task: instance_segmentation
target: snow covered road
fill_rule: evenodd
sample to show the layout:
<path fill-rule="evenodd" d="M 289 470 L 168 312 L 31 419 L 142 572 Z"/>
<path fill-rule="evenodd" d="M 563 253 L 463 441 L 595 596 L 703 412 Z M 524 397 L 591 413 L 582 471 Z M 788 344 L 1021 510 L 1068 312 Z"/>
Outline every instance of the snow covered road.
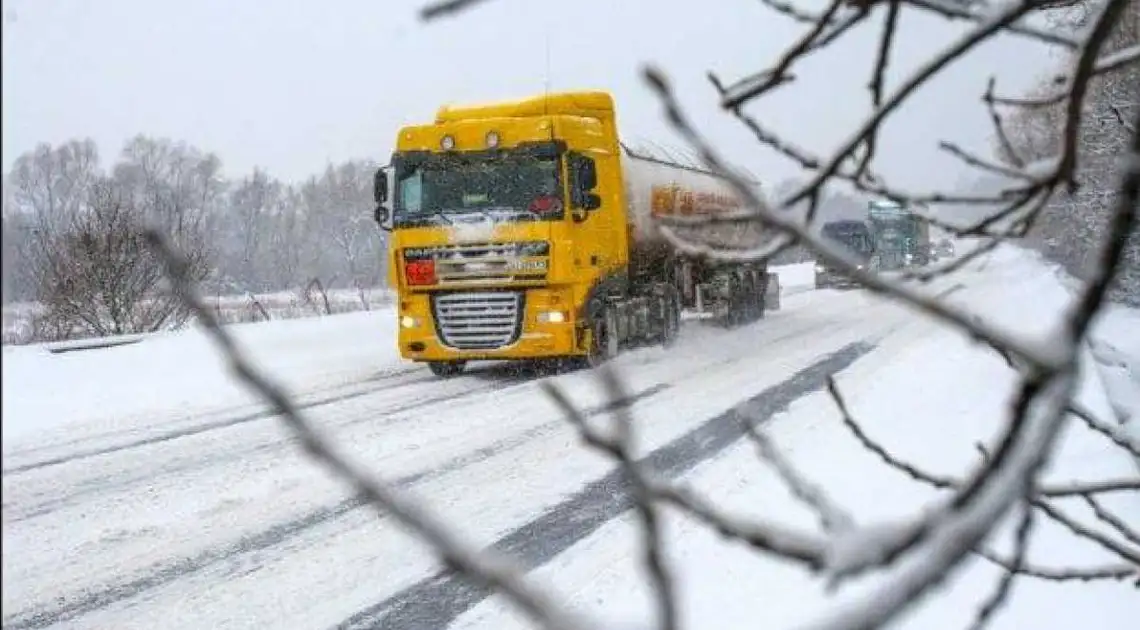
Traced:
<path fill-rule="evenodd" d="M 221 361 L 199 333 L 191 331 L 108 349 L 52 355 L 33 348 L 5 349 L 3 510 L 4 542 L 3 628 L 141 628 L 416 628 L 516 626 L 498 599 L 449 574 L 416 539 L 367 508 L 303 455 L 271 413 L 220 373 Z M 595 418 L 607 415 L 607 402 L 588 371 L 554 374 L 475 364 L 461 377 L 441 381 L 395 357 L 391 344 L 393 320 L 389 313 L 358 314 L 233 327 L 249 354 L 295 393 L 309 417 L 374 474 L 425 500 L 477 545 L 494 548 L 565 592 L 626 610 L 647 610 L 644 600 L 604 586 L 630 578 L 623 567 L 632 551 L 623 481 L 609 461 L 585 448 L 538 385 L 552 378 Z M 638 448 L 655 468 L 677 477 L 733 463 L 709 492 L 742 487 L 739 417 L 765 421 L 815 401 L 826 376 L 864 366 L 855 377 L 873 390 L 874 374 L 891 369 L 912 379 L 931 354 L 902 365 L 898 361 L 911 343 L 929 344 L 930 325 L 862 291 L 792 291 L 779 311 L 748 327 L 730 331 L 689 323 L 676 347 L 636 350 L 617 358 L 631 393 L 625 402 L 638 420 Z M 811 441 L 831 434 L 811 433 L 796 449 L 827 462 L 836 450 L 812 451 Z M 960 393 L 944 393 L 948 405 L 972 414 Z M 812 432 L 821 416 L 817 402 L 805 425 Z M 1001 386 L 987 400 L 1003 405 Z M 953 292 L 961 286 L 947 281 L 939 289 Z M 969 458 L 976 435 L 970 434 L 965 451 Z"/>
<path fill-rule="evenodd" d="M 321 627 L 345 622 L 372 627 L 440 627 L 483 597 L 453 580 L 432 581 L 440 567 L 412 538 L 366 509 L 306 459 L 268 413 L 239 403 L 229 409 L 143 406 L 118 423 L 98 408 L 85 410 L 91 421 L 67 424 L 4 447 L 4 627 L 239 627 L 287 618 L 291 627 Z M 266 365 L 300 366 L 302 352 L 332 371 L 284 379 L 299 395 L 311 417 L 378 474 L 427 499 L 478 542 L 517 556 L 525 566 L 539 566 L 626 509 L 610 464 L 584 449 L 536 384 L 539 378 L 554 378 L 596 416 L 605 412 L 604 401 L 587 372 L 554 375 L 509 371 L 500 365 L 477 366 L 460 378 L 438 381 L 419 368 L 399 364 L 389 351 L 352 357 L 356 364 L 320 360 L 319 355 L 350 356 L 360 334 L 381 337 L 392 334 L 387 314 L 360 314 L 313 320 L 342 326 L 320 346 L 290 341 L 298 322 L 283 322 L 275 340 L 264 324 L 246 347 Z M 738 436 L 730 411 L 747 391 L 758 394 L 750 403 L 774 412 L 820 385 L 825 375 L 846 366 L 900 320 L 901 314 L 859 292 L 810 292 L 788 298 L 782 310 L 743 330 L 723 331 L 693 323 L 672 353 L 649 347 L 621 357 L 633 394 L 626 404 L 645 419 L 641 444 L 663 468 L 678 473 L 713 455 Z M 150 361 L 179 362 L 155 357 L 157 352 L 197 354 L 185 347 L 202 339 L 161 339 L 124 347 L 51 356 L 50 361 L 120 364 L 116 381 L 153 389 Z M 214 365 L 202 361 L 188 366 L 181 379 L 209 381 Z M 114 353 L 140 353 L 134 363 L 114 360 Z M 81 422 L 84 410 L 74 409 L 70 418 Z"/>

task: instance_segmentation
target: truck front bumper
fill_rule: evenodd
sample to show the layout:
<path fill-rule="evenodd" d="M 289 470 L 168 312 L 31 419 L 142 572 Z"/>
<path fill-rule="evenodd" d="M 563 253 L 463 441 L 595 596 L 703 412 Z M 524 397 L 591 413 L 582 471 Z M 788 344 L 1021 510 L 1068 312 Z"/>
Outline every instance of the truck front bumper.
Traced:
<path fill-rule="evenodd" d="M 422 293 L 403 296 L 398 303 L 397 341 L 400 354 L 405 360 L 436 362 L 486 360 L 548 359 L 586 355 L 584 330 L 576 322 L 569 291 L 544 287 L 515 291 L 458 291 L 434 294 Z M 513 315 L 514 331 L 501 334 L 501 345 L 494 340 L 475 344 L 463 337 L 464 331 L 489 329 L 479 319 L 480 298 L 487 297 L 489 304 L 507 295 L 518 295 L 517 310 Z M 462 307 L 448 314 L 447 307 L 441 306 L 449 298 L 462 297 Z M 455 312 L 471 314 L 468 318 L 457 320 Z M 508 321 L 500 318 L 497 323 Z"/>

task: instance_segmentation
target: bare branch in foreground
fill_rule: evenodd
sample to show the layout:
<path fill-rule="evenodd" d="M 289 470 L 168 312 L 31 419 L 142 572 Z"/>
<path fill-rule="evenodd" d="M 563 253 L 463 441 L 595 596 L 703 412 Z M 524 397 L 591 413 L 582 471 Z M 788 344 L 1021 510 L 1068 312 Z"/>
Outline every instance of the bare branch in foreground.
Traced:
<path fill-rule="evenodd" d="M 957 488 L 963 483 L 962 479 L 937 474 L 923 470 L 914 464 L 905 461 L 890 453 L 885 447 L 869 437 L 853 417 L 833 378 L 828 378 L 828 389 L 841 415 L 842 422 L 864 448 L 874 454 L 884 463 L 890 467 L 903 473 L 912 479 L 942 490 Z M 1074 497 L 1119 492 L 1140 492 L 1140 478 L 1126 479 L 1083 481 L 1076 481 L 1063 484 L 1041 484 L 1036 487 L 1033 495 L 1050 498 Z"/>
<path fill-rule="evenodd" d="M 1013 582 L 1017 572 L 1011 569 L 1006 569 L 991 597 L 985 601 L 979 611 L 971 630 L 982 630 L 993 617 L 999 608 L 1006 603 L 1013 586 Z M 1030 537 L 1034 524 L 1034 513 L 1028 504 L 1023 504 L 1023 514 L 1015 531 L 1015 541 L 1013 555 L 1010 565 L 1014 567 L 1024 566 L 1026 558 Z"/>
<path fill-rule="evenodd" d="M 851 515 L 827 496 L 824 489 L 803 477 L 772 442 L 755 427 L 742 419 L 743 429 L 755 446 L 760 457 L 771 465 L 794 496 L 815 512 L 825 531 L 834 534 L 851 530 L 854 525 Z"/>
<path fill-rule="evenodd" d="M 1136 530 L 1106 508 L 1090 493 L 1081 495 L 1099 520 L 1111 526 L 1114 530 L 1131 543 L 1140 546 L 1140 531 Z"/>
<path fill-rule="evenodd" d="M 449 16 L 456 15 L 486 1 L 487 0 L 438 0 L 421 8 L 420 13 L 420 19 L 426 22 Z"/>
<path fill-rule="evenodd" d="M 1041 511 L 1075 535 L 1095 543 L 1109 552 L 1140 568 L 1140 549 L 1131 549 L 1125 544 L 1121 543 L 1102 533 L 1094 530 L 1082 524 L 1048 502 L 1040 500 L 1032 500 L 1033 507 Z"/>
<path fill-rule="evenodd" d="M 586 443 L 613 457 L 625 472 L 631 486 L 635 507 L 642 524 L 645 548 L 645 562 L 657 600 L 660 625 L 661 630 L 676 630 L 678 626 L 676 587 L 666 564 L 661 519 L 654 503 L 649 483 L 640 468 L 633 450 L 633 418 L 625 401 L 630 398 L 624 384 L 611 366 L 605 366 L 597 372 L 609 399 L 614 402 L 615 436 L 611 438 L 602 435 L 588 424 L 587 419 L 557 386 L 546 380 L 541 386 L 563 411 L 568 421 L 577 429 Z"/>
<path fill-rule="evenodd" d="M 988 98 L 988 102 L 1001 105 L 1028 108 L 1040 108 L 1058 104 L 1068 99 L 1075 85 L 1080 82 L 1086 82 L 1088 78 L 1117 70 L 1131 63 L 1140 62 L 1140 45 L 1134 45 L 1096 59 L 1086 71 L 1082 81 L 1082 77 L 1077 74 L 1068 74 L 1056 75 L 1051 83 L 1064 86 L 1052 94 L 1041 97 L 1034 97 L 1022 98 L 997 96 L 990 92 Z"/>
<path fill-rule="evenodd" d="M 1135 457 L 1140 457 L 1140 444 L 1137 440 L 1115 426 L 1110 425 L 1100 420 L 1089 410 L 1074 402 L 1069 411 L 1081 420 L 1093 431 L 1105 437 L 1117 446 L 1125 450 Z"/>
<path fill-rule="evenodd" d="M 948 2 L 941 0 L 905 0 L 906 4 L 954 19 L 967 20 L 975 23 L 991 18 L 986 12 L 976 12 L 969 8 L 963 7 L 962 3 Z M 1037 40 L 1044 43 L 1057 45 L 1073 50 L 1079 46 L 1079 42 L 1047 28 L 1037 28 L 1017 21 L 1006 28 L 1008 32 Z"/>
<path fill-rule="evenodd" d="M 881 551 L 831 569 L 836 578 L 896 558 L 920 545 L 927 556 L 928 562 L 913 562 L 904 570 L 897 571 L 864 605 L 849 607 L 821 622 L 824 627 L 862 627 L 887 621 L 938 582 L 980 542 L 1009 506 L 1030 490 L 1031 482 L 1042 468 L 1065 421 L 1067 402 L 1074 391 L 1076 346 L 1086 326 L 1083 309 L 1078 309 L 1069 317 L 1069 331 L 1081 331 L 1050 350 L 1061 352 L 1065 358 L 1048 366 L 1027 362 L 1026 379 L 996 452 L 955 491 L 954 498 L 934 517 L 929 515 L 912 526 L 895 528 L 892 538 Z M 765 221 L 808 246 L 824 260 L 831 253 L 797 225 L 763 211 L 763 205 L 752 198 L 742 180 L 726 167 L 680 112 L 669 86 L 658 72 L 647 71 L 647 79 L 663 100 L 670 123 L 698 150 L 707 166 L 729 178 L 751 208 L 762 214 Z M 895 96 L 895 107 L 906 96 L 905 89 L 913 89 L 935 70 L 999 29 L 995 28 L 986 33 L 983 28 L 959 41 L 911 79 Z M 813 195 L 846 155 L 841 150 L 831 162 L 798 195 Z M 1042 185 L 1051 185 L 1069 176 L 1075 158 L 1059 159 Z M 853 262 L 836 255 L 843 270 L 874 290 L 884 284 L 866 283 Z M 1101 302 L 1105 291 L 1095 282 L 1081 297 L 1082 304 Z M 1119 261 L 1119 256 L 1106 256 L 1106 273 L 1112 273 Z M 1091 40 L 1085 43 L 1084 58 L 1104 42 Z M 985 324 L 975 320 L 963 328 L 978 338 L 977 329 Z M 1014 17 L 1010 9 L 994 19 L 998 22 Z M 935 305 L 932 314 L 943 317 L 945 305 Z M 877 124 L 874 118 L 863 126 L 860 134 Z M 883 289 L 885 293 L 898 295 L 897 286 Z M 922 301 L 905 298 L 910 303 L 924 308 Z M 1012 352 L 1016 344 L 1000 343 Z M 880 108 L 875 116 L 886 115 Z"/>
<path fill-rule="evenodd" d="M 1100 567 L 1082 568 L 1067 567 L 1063 568 L 1055 568 L 1039 566 L 1031 563 L 1026 563 L 1019 565 L 988 550 L 977 550 L 976 554 L 999 567 L 1017 574 L 1044 580 L 1061 582 L 1072 581 L 1080 581 L 1084 582 L 1108 580 L 1118 581 L 1136 577 L 1140 578 L 1140 569 L 1126 564 L 1108 565 Z"/>
<path fill-rule="evenodd" d="M 655 483 L 650 489 L 655 497 L 680 509 L 725 538 L 740 541 L 758 552 L 773 554 L 813 571 L 824 569 L 828 543 L 826 539 L 775 524 L 733 516 L 707 501 L 697 493 L 684 488 Z"/>
<path fill-rule="evenodd" d="M 493 561 L 467 546 L 444 525 L 411 500 L 372 477 L 369 473 L 353 464 L 315 430 L 285 391 L 254 367 L 199 296 L 188 275 L 186 262 L 159 231 L 149 230 L 145 234 L 148 243 L 164 263 L 174 292 L 195 315 L 225 356 L 234 375 L 268 402 L 279 415 L 282 421 L 299 440 L 304 451 L 336 476 L 349 484 L 366 503 L 380 514 L 387 514 L 430 544 L 448 566 L 477 582 L 496 590 L 530 618 L 548 628 L 563 630 L 573 630 L 587 627 L 562 610 L 550 599 L 521 580 L 516 571 L 502 563 Z"/>

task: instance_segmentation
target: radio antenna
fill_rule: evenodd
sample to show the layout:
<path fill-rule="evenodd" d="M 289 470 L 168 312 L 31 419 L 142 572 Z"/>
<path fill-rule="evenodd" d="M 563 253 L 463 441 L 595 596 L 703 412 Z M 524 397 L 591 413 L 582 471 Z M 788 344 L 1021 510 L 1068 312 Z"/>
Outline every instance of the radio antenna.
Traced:
<path fill-rule="evenodd" d="M 551 65 L 551 53 L 550 34 L 551 30 L 549 22 L 550 18 L 548 13 L 546 29 L 544 27 L 544 63 L 543 86 L 543 92 L 544 114 L 549 114 L 548 104 L 549 104 Z"/>

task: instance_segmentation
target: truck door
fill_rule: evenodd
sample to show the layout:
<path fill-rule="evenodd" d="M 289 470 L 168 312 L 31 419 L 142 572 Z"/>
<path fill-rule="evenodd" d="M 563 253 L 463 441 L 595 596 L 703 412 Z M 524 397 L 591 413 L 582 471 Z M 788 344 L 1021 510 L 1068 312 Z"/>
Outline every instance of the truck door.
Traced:
<path fill-rule="evenodd" d="M 595 278 L 611 276 L 617 270 L 624 268 L 628 261 L 627 247 L 628 237 L 624 214 L 621 207 L 620 177 L 613 167 L 618 163 L 612 156 L 600 155 L 587 155 L 572 151 L 567 154 L 572 219 L 575 232 L 575 252 L 576 266 Z"/>

